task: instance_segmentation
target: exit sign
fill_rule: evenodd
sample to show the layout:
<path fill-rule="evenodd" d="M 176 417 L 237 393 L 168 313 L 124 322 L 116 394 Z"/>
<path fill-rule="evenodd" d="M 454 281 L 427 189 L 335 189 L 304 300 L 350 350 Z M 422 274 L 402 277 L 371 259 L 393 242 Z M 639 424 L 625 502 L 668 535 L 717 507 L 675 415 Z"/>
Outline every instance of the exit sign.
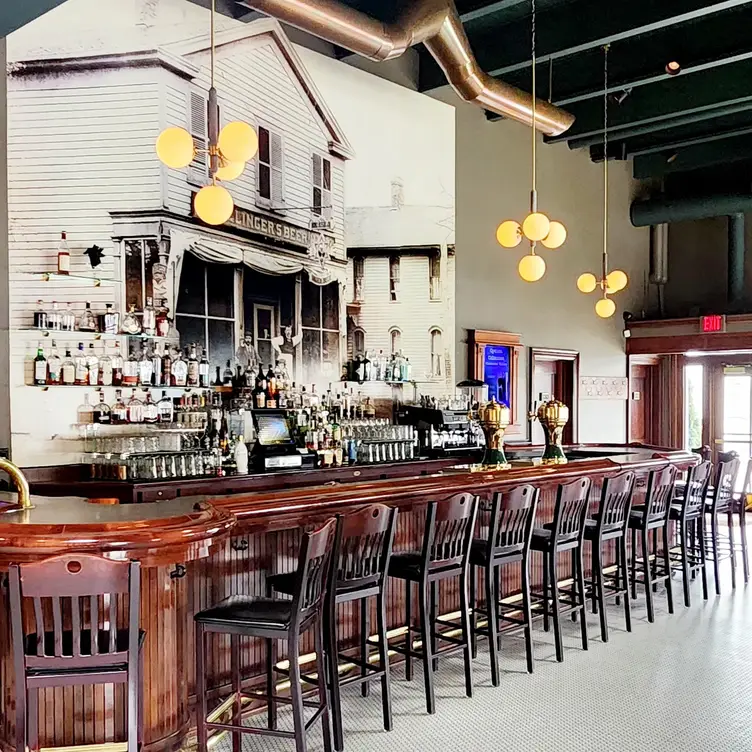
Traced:
<path fill-rule="evenodd" d="M 700 317 L 701 331 L 704 333 L 711 333 L 724 332 L 726 327 L 726 319 L 724 315 L 709 315 Z"/>

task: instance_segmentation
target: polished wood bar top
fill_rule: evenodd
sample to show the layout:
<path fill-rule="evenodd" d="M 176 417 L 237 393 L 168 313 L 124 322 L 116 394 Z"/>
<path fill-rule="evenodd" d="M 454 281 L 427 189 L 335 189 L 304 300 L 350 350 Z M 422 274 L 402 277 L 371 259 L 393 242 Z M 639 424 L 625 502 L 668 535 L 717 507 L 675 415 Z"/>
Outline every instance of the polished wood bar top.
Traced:
<path fill-rule="evenodd" d="M 97 503 L 78 497 L 54 497 L 32 496 L 33 509 L 27 510 L 13 510 L 17 495 L 13 493 L 0 493 L 0 567 L 5 568 L 10 562 L 24 562 L 69 551 L 101 553 L 113 558 L 136 558 L 148 567 L 188 561 L 207 556 L 213 543 L 227 535 L 235 523 L 235 517 L 227 510 L 210 505 L 198 499 L 178 499 L 157 503 L 134 505 L 112 505 Z"/>

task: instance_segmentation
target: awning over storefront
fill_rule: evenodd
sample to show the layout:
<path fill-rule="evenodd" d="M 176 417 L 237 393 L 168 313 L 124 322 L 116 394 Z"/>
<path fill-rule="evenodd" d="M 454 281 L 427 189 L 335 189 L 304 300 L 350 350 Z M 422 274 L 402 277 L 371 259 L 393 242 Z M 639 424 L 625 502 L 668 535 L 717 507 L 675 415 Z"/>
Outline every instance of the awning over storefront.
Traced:
<path fill-rule="evenodd" d="M 346 277 L 346 264 L 317 259 L 310 255 L 290 256 L 282 252 L 265 250 L 242 243 L 224 241 L 213 237 L 207 233 L 186 231 L 179 229 L 170 229 L 170 251 L 168 265 L 169 293 L 172 304 L 172 311 L 176 308 L 180 277 L 184 254 L 189 251 L 200 259 L 209 263 L 244 265 L 257 272 L 272 275 L 288 275 L 306 271 L 311 281 L 319 285 L 325 285 L 335 281 L 344 286 Z"/>

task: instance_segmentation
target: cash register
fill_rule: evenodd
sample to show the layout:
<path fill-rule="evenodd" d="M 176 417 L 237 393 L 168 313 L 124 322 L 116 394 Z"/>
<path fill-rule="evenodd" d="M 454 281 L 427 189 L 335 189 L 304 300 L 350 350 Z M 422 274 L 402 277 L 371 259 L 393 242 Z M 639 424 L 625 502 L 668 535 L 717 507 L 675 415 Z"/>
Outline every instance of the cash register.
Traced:
<path fill-rule="evenodd" d="M 291 435 L 284 410 L 277 410 L 266 409 L 253 411 L 253 418 L 256 435 L 256 441 L 251 453 L 252 464 L 255 471 L 262 472 L 297 469 L 302 467 L 303 459 L 297 448 L 294 440 Z"/>

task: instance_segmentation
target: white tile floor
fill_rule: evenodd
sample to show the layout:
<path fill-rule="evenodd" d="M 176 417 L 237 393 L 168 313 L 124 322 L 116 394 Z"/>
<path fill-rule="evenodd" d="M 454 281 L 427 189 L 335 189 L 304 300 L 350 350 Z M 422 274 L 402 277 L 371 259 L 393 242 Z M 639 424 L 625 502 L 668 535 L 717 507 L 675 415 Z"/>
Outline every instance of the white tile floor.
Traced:
<path fill-rule="evenodd" d="M 461 656 L 443 659 L 437 674 L 437 714 L 426 715 L 421 668 L 417 668 L 413 682 L 405 682 L 402 667 L 393 670 L 394 729 L 390 734 L 382 730 L 380 694 L 377 681 L 369 699 L 362 698 L 357 687 L 348 687 L 343 694 L 346 752 L 477 752 L 481 750 L 602 751 L 752 752 L 752 584 L 732 592 L 726 577 L 723 595 L 703 602 L 698 580 L 693 587 L 693 605 L 685 609 L 681 595 L 681 580 L 674 579 L 676 613 L 669 616 L 663 593 L 656 594 L 657 614 L 654 625 L 647 622 L 642 595 L 633 605 L 633 633 L 624 632 L 622 609 L 610 609 L 610 641 L 601 643 L 597 616 L 588 615 L 590 648 L 586 653 L 580 649 L 579 626 L 568 619 L 564 622 L 566 652 L 564 664 L 555 663 L 552 633 L 543 632 L 541 623 L 535 632 L 536 662 L 534 675 L 526 674 L 522 637 L 505 638 L 502 654 L 502 686 L 492 688 L 487 653 L 482 647 L 474 664 L 475 697 L 465 698 Z M 242 752 L 274 752 L 295 749 L 292 742 L 245 735 Z M 320 726 L 316 724 L 309 735 L 309 752 L 322 750 Z M 216 749 L 226 752 L 231 748 L 227 738 Z M 286 728 L 291 720 L 283 712 L 281 721 Z"/>

